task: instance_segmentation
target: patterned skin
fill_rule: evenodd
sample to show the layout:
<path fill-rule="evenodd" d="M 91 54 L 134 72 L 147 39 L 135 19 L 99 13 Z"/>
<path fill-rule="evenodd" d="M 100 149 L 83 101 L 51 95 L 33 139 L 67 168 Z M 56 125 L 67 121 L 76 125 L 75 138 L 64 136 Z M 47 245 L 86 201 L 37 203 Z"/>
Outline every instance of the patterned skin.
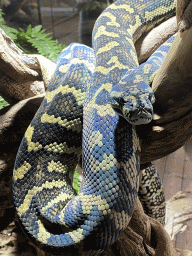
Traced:
<path fill-rule="evenodd" d="M 158 1 L 150 0 L 122 1 L 118 0 L 106 9 L 96 22 L 93 34 L 94 49 L 96 58 L 96 66 L 94 70 L 95 58 L 90 48 L 79 45 L 71 45 L 59 56 L 57 69 L 50 83 L 44 100 L 26 132 L 19 149 L 15 164 L 13 176 L 13 185 L 14 201 L 20 221 L 26 231 L 43 245 L 56 248 L 66 248 L 84 240 L 84 249 L 101 252 L 107 248 L 113 243 L 128 224 L 134 209 L 135 199 L 138 193 L 140 165 L 139 158 L 140 152 L 139 139 L 136 132 L 135 126 L 131 125 L 114 111 L 109 102 L 111 88 L 118 83 L 130 69 L 138 66 L 137 56 L 134 47 L 134 41 L 144 32 L 175 11 L 175 0 L 164 0 Z M 76 196 L 71 185 L 71 177 L 81 155 L 82 108 L 83 110 L 83 157 L 84 177 L 79 194 Z M 85 103 L 83 108 L 84 97 Z"/>
<path fill-rule="evenodd" d="M 139 186 L 139 190 L 138 194 L 139 198 L 144 210 L 147 215 L 157 219 L 160 223 L 165 224 L 165 197 L 162 189 L 161 182 L 161 181 L 154 165 L 151 165 L 151 166 L 147 168 L 142 171 L 142 178 L 141 182 Z"/>
<path fill-rule="evenodd" d="M 156 101 L 152 90 L 149 86 L 152 82 L 156 71 L 159 69 L 163 62 L 164 58 L 169 50 L 171 45 L 175 38 L 173 35 L 167 42 L 157 49 L 155 53 L 150 56 L 146 63 L 144 63 L 130 71 L 116 84 L 112 88 L 110 95 L 109 101 L 113 108 L 118 114 L 122 116 L 131 124 L 136 125 L 145 124 L 149 123 L 152 119 L 153 113 L 153 108 L 152 104 Z"/>
<path fill-rule="evenodd" d="M 51 80 L 47 89 L 46 95 L 41 105 L 26 132 L 18 151 L 13 174 L 13 189 L 14 199 L 18 215 L 26 230 L 34 237 L 43 244 L 49 244 L 56 247 L 63 247 L 78 242 L 78 232 L 71 234 L 67 233 L 64 240 L 58 235 L 51 235 L 46 229 L 44 225 L 45 220 L 49 220 L 53 223 L 60 223 L 61 226 L 65 224 L 65 218 L 69 222 L 73 212 L 66 213 L 60 221 L 59 219 L 62 214 L 62 210 L 69 200 L 75 196 L 75 192 L 72 188 L 72 182 L 71 177 L 82 153 L 82 122 L 83 104 L 88 83 L 90 82 L 95 65 L 95 57 L 92 49 L 83 45 L 76 44 L 72 44 L 63 51 L 58 57 L 56 70 Z M 43 216 L 43 220 L 39 218 L 39 214 Z"/>
<path fill-rule="evenodd" d="M 114 110 L 120 115 L 124 117 L 129 123 L 137 125 L 147 123 L 152 120 L 152 104 L 154 101 L 154 96 L 152 91 L 149 86 L 152 82 L 157 70 L 159 69 L 175 38 L 175 35 L 170 38 L 161 46 L 153 53 L 147 61 L 136 68 L 127 72 L 127 74 L 122 78 L 120 82 L 113 86 L 110 93 L 109 102 Z M 154 165 L 151 166 L 142 171 L 142 179 L 139 187 L 139 191 L 138 195 L 143 207 L 146 214 L 156 219 L 164 225 L 165 221 L 165 198 L 162 189 L 161 185 L 161 181 L 157 172 Z"/>

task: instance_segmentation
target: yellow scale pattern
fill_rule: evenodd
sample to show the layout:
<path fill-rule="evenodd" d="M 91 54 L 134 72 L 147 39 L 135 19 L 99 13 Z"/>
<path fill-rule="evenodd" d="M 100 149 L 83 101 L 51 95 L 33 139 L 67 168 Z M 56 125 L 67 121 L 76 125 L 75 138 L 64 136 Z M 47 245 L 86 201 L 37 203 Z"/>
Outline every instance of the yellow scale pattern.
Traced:
<path fill-rule="evenodd" d="M 93 130 L 87 141 L 88 153 L 87 160 L 88 170 L 86 174 L 87 182 L 91 176 L 98 177 L 99 184 L 89 184 L 89 190 L 82 190 L 75 198 L 71 187 L 69 173 L 73 170 L 79 159 L 82 150 L 82 146 L 70 145 L 65 141 L 61 143 L 57 141 L 51 142 L 51 136 L 55 136 L 53 131 L 50 135 L 43 134 L 46 145 L 34 139 L 36 130 L 31 124 L 27 130 L 24 140 L 27 145 L 27 153 L 34 153 L 33 160 L 36 165 L 36 173 L 29 178 L 28 176 L 32 168 L 31 162 L 26 160 L 14 170 L 13 179 L 15 183 L 20 181 L 31 180 L 33 185 L 24 196 L 21 203 L 17 203 L 17 213 L 21 219 L 37 219 L 35 223 L 38 232 L 34 233 L 27 222 L 26 228 L 40 243 L 54 247 L 65 247 L 77 244 L 93 233 L 95 227 L 101 226 L 102 232 L 97 234 L 96 243 L 94 250 L 101 252 L 112 244 L 127 225 L 131 217 L 126 207 L 122 209 L 122 201 L 127 198 L 126 204 L 134 202 L 139 182 L 138 172 L 139 158 L 137 154 L 140 150 L 139 140 L 135 127 L 131 125 L 132 154 L 130 158 L 118 160 L 115 154 L 103 152 L 100 158 L 95 157 L 95 148 L 103 150 L 105 137 L 103 130 Z M 95 49 L 96 65 L 83 58 L 84 51 L 79 52 L 77 56 L 71 59 L 71 53 L 64 57 L 71 61 L 64 65 L 60 65 L 59 70 L 65 77 L 71 72 L 70 80 L 87 83 L 89 70 L 98 75 L 96 81 L 92 81 L 88 92 L 70 83 L 60 84 L 53 90 L 47 91 L 45 98 L 47 106 L 51 106 L 57 96 L 61 94 L 63 98 L 69 100 L 63 101 L 60 110 L 67 113 L 71 112 L 76 114 L 76 107 L 81 107 L 87 98 L 92 86 L 97 86 L 97 82 L 101 80 L 101 85 L 96 91 L 91 99 L 87 101 L 83 109 L 85 117 L 89 117 L 89 113 L 97 113 L 97 117 L 106 122 L 106 126 L 109 131 L 108 117 L 115 119 L 117 115 L 109 103 L 102 105 L 96 102 L 102 92 L 110 93 L 114 83 L 104 77 L 119 79 L 123 76 L 115 73 L 132 68 L 131 63 L 138 66 L 138 62 L 134 47 L 134 41 L 146 30 L 155 25 L 155 17 L 160 14 L 165 14 L 174 9 L 176 0 L 163 0 L 173 3 L 167 7 L 153 7 L 151 11 L 146 11 L 144 15 L 147 21 L 154 21 L 147 29 L 143 27 L 141 15 L 137 11 L 141 8 L 138 4 L 147 5 L 141 0 L 136 0 L 137 9 L 130 0 L 117 0 L 104 11 L 98 20 L 99 25 L 95 27 L 93 41 L 103 42 Z M 26 216 L 33 206 L 34 196 L 41 194 L 46 198 L 45 191 L 51 191 L 53 197 L 41 206 L 40 213 L 46 217 L 54 204 L 56 205 L 63 201 L 67 203 L 59 213 L 52 208 L 52 218 L 57 216 L 56 222 L 66 227 L 73 228 L 63 235 L 64 245 L 59 244 L 62 236 L 53 234 L 48 231 L 41 220 L 36 215 Z M 55 125 L 59 131 L 63 127 L 72 138 L 77 133 L 81 133 L 82 127 L 82 119 L 78 117 L 70 119 L 69 116 L 63 118 L 50 111 L 44 111 L 39 120 L 42 125 Z M 44 150 L 48 156 L 56 155 L 54 161 L 50 158 L 44 171 L 43 160 L 38 154 L 39 150 Z M 124 171 L 125 179 L 120 181 L 118 176 L 111 181 L 111 169 Z M 124 142 L 125 127 L 120 128 L 117 126 L 118 131 L 116 139 Z M 79 73 L 78 67 L 83 63 L 87 68 L 85 74 Z M 89 132 L 96 118 L 91 116 L 91 125 L 84 128 L 84 132 Z M 79 216 L 86 220 L 83 225 L 79 224 L 74 228 Z M 96 187 L 100 189 L 100 194 L 88 193 Z M 57 155 L 65 157 L 66 163 L 58 160 Z M 123 188 L 124 184 L 130 185 L 131 193 L 127 193 L 127 187 Z M 122 37 L 129 49 L 122 48 Z M 128 60 L 124 62 L 122 56 L 123 52 Z M 120 205 L 120 209 L 114 207 L 116 201 Z M 68 72 L 72 65 L 78 68 Z M 122 29 L 124 22 L 128 24 L 126 29 Z M 144 72 L 148 73 L 150 67 L 146 66 Z M 34 183 L 42 179 L 43 181 L 41 185 Z M 15 194 L 17 195 L 19 188 L 15 186 Z M 75 216 L 76 220 L 71 220 L 69 215 Z M 46 175 L 50 175 L 51 180 L 46 180 Z M 143 76 L 137 75 L 136 79 L 140 80 Z M 67 98 L 69 93 L 73 95 L 73 98 Z M 66 188 L 66 193 L 64 189 L 58 193 L 61 188 Z M 59 81 L 59 77 L 55 77 L 55 81 Z M 75 214 L 80 208 L 80 214 Z M 62 180 L 59 175 L 66 177 Z M 109 234 L 103 229 L 110 230 Z M 150 5 L 154 1 L 148 0 Z M 99 23 L 103 19 L 108 21 Z M 119 150 L 124 150 L 122 145 Z M 71 46 L 71 52 L 75 49 Z M 156 190 L 156 186 L 150 188 Z M 58 175 L 56 179 L 53 175 Z M 101 223 L 103 218 L 105 223 Z M 99 177 L 100 173 L 104 176 Z M 73 160 L 77 162 L 72 164 Z"/>

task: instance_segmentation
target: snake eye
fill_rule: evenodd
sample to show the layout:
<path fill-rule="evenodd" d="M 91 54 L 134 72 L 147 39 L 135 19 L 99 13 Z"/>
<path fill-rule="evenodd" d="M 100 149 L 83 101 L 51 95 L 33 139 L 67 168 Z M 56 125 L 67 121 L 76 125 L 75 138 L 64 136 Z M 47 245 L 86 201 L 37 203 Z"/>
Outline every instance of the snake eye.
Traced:
<path fill-rule="evenodd" d="M 150 93 L 148 97 L 151 102 L 152 99 L 152 95 Z"/>
<path fill-rule="evenodd" d="M 153 93 L 149 93 L 148 97 L 149 101 L 153 104 L 155 101 L 155 97 Z"/>

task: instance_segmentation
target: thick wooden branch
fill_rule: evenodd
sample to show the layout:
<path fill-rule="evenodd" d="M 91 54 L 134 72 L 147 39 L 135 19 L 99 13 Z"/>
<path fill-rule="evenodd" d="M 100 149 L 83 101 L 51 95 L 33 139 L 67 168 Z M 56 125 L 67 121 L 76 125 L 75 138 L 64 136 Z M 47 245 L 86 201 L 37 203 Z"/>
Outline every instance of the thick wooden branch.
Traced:
<path fill-rule="evenodd" d="M 191 14 L 192 16 L 192 4 L 191 0 L 177 0 L 177 22 L 179 30 L 182 31 L 191 27 L 192 23 Z"/>
<path fill-rule="evenodd" d="M 192 92 L 191 88 L 192 80 L 192 27 L 178 32 L 176 39 L 173 43 L 169 52 L 166 57 L 164 62 L 155 76 L 152 84 L 152 88 L 155 94 L 156 101 L 154 105 L 154 112 L 153 121 L 148 125 L 140 127 L 139 133 L 142 140 L 142 163 L 160 158 L 171 153 L 184 145 L 185 141 L 191 137 L 192 131 Z"/>
<path fill-rule="evenodd" d="M 14 104 L 21 100 L 38 95 L 45 92 L 45 89 L 55 69 L 55 64 L 50 61 L 46 58 L 40 55 L 30 55 L 24 54 L 4 32 L 1 28 L 0 31 L 0 86 L 0 95 L 7 101 L 11 104 Z"/>
<path fill-rule="evenodd" d="M 174 34 L 177 32 L 177 25 L 176 18 L 175 16 L 167 20 L 139 38 L 136 42 L 135 45 L 139 62 L 140 63 L 142 63 L 143 62 L 153 54 L 157 48 L 167 40 Z"/>

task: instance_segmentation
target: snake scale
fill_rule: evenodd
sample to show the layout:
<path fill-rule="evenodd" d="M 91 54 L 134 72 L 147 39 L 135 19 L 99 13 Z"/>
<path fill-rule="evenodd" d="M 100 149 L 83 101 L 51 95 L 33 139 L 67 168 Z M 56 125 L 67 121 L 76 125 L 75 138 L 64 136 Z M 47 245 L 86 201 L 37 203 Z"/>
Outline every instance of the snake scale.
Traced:
<path fill-rule="evenodd" d="M 140 146 L 135 124 L 145 123 L 150 121 L 152 117 L 153 94 L 148 84 L 154 70 L 150 70 L 151 63 L 147 63 L 139 69 L 134 43 L 142 34 L 175 13 L 176 0 L 117 0 L 104 11 L 96 21 L 93 32 L 93 49 L 79 44 L 72 44 L 61 53 L 57 61 L 57 68 L 48 86 L 45 98 L 27 130 L 21 144 L 16 158 L 13 175 L 13 187 L 14 201 L 20 222 L 28 235 L 38 241 L 42 245 L 49 248 L 62 248 L 64 252 L 71 246 L 75 245 L 83 240 L 85 250 L 101 252 L 113 244 L 128 224 L 134 209 L 135 201 L 139 187 L 140 160 Z M 71 186 L 73 172 L 82 154 L 83 163 L 83 179 L 79 193 L 77 196 Z M 159 56 L 154 62 L 159 64 L 163 61 Z"/>

